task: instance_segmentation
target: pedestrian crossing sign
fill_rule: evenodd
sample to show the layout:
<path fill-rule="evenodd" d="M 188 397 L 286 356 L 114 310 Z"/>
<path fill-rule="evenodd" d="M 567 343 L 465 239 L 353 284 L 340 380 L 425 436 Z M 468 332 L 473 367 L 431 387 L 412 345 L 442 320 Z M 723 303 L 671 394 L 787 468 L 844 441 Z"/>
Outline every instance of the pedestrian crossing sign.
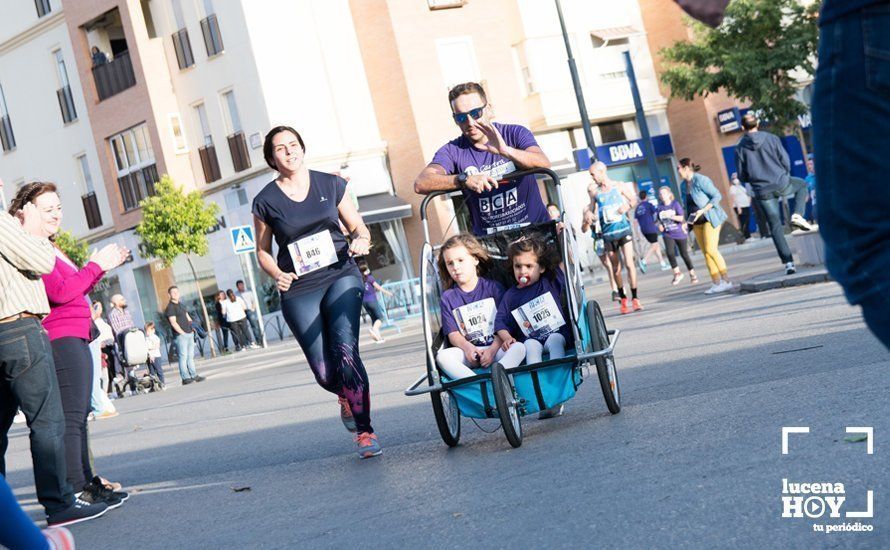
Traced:
<path fill-rule="evenodd" d="M 232 241 L 233 249 L 236 254 L 242 254 L 252 252 L 255 250 L 256 243 L 253 234 L 253 228 L 248 225 L 229 228 Z"/>

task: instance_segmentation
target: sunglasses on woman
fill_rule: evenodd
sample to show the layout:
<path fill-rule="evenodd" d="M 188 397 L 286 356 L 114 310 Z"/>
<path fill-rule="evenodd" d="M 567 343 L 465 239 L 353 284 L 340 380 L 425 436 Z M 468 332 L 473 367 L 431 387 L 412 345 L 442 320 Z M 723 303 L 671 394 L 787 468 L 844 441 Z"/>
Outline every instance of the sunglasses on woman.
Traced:
<path fill-rule="evenodd" d="M 453 113 L 453 118 L 456 123 L 461 124 L 466 123 L 469 117 L 472 117 L 472 119 L 476 120 L 480 119 L 487 104 L 480 107 L 472 109 L 470 111 L 462 113 Z"/>

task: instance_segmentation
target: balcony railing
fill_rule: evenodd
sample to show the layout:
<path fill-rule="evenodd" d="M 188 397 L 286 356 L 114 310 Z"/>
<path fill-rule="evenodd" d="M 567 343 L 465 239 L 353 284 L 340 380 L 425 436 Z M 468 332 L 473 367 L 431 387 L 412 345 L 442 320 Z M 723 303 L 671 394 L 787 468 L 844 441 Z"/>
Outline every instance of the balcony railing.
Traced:
<path fill-rule="evenodd" d="M 206 49 L 208 57 L 216 55 L 222 52 L 224 48 L 222 40 L 217 17 L 215 14 L 211 14 L 200 22 L 204 39 Z"/>
<path fill-rule="evenodd" d="M 216 151 L 214 145 L 210 144 L 199 148 L 199 155 L 205 177 L 205 183 L 210 183 L 221 178 L 221 175 Z"/>
<path fill-rule="evenodd" d="M 70 86 L 67 85 L 57 90 L 57 96 L 59 103 L 64 124 L 65 123 L 69 123 L 77 119 L 77 115 Z"/>
<path fill-rule="evenodd" d="M 87 222 L 88 228 L 92 229 L 102 226 L 102 220 L 96 195 L 94 192 L 90 192 L 82 196 L 82 200 Z"/>
<path fill-rule="evenodd" d="M 155 184 L 159 179 L 156 166 L 157 165 L 153 164 L 119 177 L 118 182 L 125 212 L 139 207 L 140 201 L 146 197 L 151 196 L 155 194 Z"/>
<path fill-rule="evenodd" d="M 251 167 L 248 148 L 243 132 L 237 132 L 227 137 L 230 153 L 232 158 L 235 171 L 239 172 Z"/>
<path fill-rule="evenodd" d="M 0 117 L 0 142 L 4 151 L 10 151 L 16 148 L 16 144 L 9 116 Z"/>
<path fill-rule="evenodd" d="M 178 63 L 180 70 L 193 66 L 195 64 L 193 55 L 187 30 L 183 28 L 172 34 L 172 39 Z"/>
<path fill-rule="evenodd" d="M 116 55 L 114 59 L 105 64 L 93 67 L 92 70 L 98 94 L 100 101 L 104 100 L 134 86 L 136 82 L 131 59 L 128 50 Z"/>

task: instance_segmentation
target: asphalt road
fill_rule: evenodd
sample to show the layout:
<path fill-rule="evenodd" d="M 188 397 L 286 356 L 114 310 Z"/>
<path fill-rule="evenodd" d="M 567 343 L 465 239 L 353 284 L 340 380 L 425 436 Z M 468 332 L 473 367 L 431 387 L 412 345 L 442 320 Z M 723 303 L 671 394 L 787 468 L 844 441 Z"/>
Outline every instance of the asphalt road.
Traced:
<path fill-rule="evenodd" d="M 374 345 L 363 336 L 362 349 L 372 382 L 373 420 L 386 454 L 361 462 L 339 420 L 336 399 L 317 387 L 295 343 L 224 358 L 200 368 L 207 382 L 116 402 L 121 416 L 89 425 L 98 473 L 124 483 L 133 493 L 128 502 L 103 518 L 72 527 L 80 548 L 155 548 L 452 547 L 786 548 L 890 546 L 888 458 L 890 355 L 866 330 L 856 309 L 846 304 L 837 285 L 830 283 L 744 295 L 703 296 L 704 285 L 670 287 L 668 273 L 648 273 L 639 284 L 646 311 L 622 316 L 606 302 L 607 324 L 624 330 L 616 354 L 624 405 L 619 415 L 608 414 L 596 378 L 587 379 L 561 418 L 547 421 L 526 418 L 524 446 L 512 450 L 499 430 L 488 435 L 465 420 L 461 446 L 448 450 L 438 437 L 428 397 L 405 398 L 402 390 L 422 372 L 423 351 L 417 325 L 406 324 L 401 336 L 390 332 L 386 344 Z M 843 483 L 846 501 L 840 512 L 866 510 L 866 489 L 874 491 L 873 519 L 781 518 L 783 481 Z M 9 480 L 33 518 L 42 515 L 34 496 L 26 428 L 15 425 L 8 454 Z M 770 248 L 728 254 L 730 268 L 740 279 L 779 266 Z M 874 454 L 868 456 L 866 442 L 846 442 L 845 426 L 874 427 Z M 870 525 L 872 532 L 816 533 L 813 525 L 846 523 Z M 781 455 L 781 426 L 809 426 L 810 434 L 790 436 L 788 455 Z M 607 301 L 608 288 L 601 284 L 588 289 L 590 296 Z"/>

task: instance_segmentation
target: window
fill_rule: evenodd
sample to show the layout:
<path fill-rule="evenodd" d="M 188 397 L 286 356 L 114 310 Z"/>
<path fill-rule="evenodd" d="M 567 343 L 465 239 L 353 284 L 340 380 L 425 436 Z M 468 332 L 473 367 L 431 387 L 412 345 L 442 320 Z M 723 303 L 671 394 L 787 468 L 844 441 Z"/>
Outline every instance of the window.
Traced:
<path fill-rule="evenodd" d="M 599 128 L 601 136 L 602 143 L 609 143 L 627 140 L 622 120 L 613 122 L 599 124 Z"/>
<path fill-rule="evenodd" d="M 83 188 L 82 200 L 88 228 L 92 229 L 102 226 L 102 220 L 88 162 L 86 155 L 79 155 L 76 160 L 81 178 L 82 190 Z"/>
<path fill-rule="evenodd" d="M 205 183 L 210 183 L 221 178 L 221 174 L 208 120 L 205 105 L 201 103 L 194 106 L 195 117 L 197 121 L 197 125 L 201 136 L 203 145 L 199 147 L 198 151 L 203 170 L 205 177 Z"/>
<path fill-rule="evenodd" d="M 239 114 L 235 98 L 234 93 L 232 90 L 223 93 L 223 102 L 227 117 L 226 120 L 228 127 L 229 133 L 237 133 L 242 132 L 242 128 Z"/>
<path fill-rule="evenodd" d="M 171 132 L 173 139 L 175 153 L 180 154 L 188 151 L 187 141 L 182 127 L 181 116 L 177 113 L 173 113 L 169 115 L 169 123 Z"/>
<path fill-rule="evenodd" d="M 147 126 L 142 124 L 109 138 L 117 170 L 119 188 L 125 212 L 138 207 L 141 200 L 155 193 L 154 185 L 159 180 Z"/>
<path fill-rule="evenodd" d="M 38 17 L 42 17 L 48 14 L 52 11 L 52 8 L 50 0 L 35 0 L 35 4 L 38 16 Z"/>
<path fill-rule="evenodd" d="M 203 146 L 212 146 L 213 142 L 210 128 L 207 116 L 205 105 L 201 103 L 194 107 L 195 113 L 201 133 L 203 137 Z"/>
<path fill-rule="evenodd" d="M 210 57 L 223 53 L 224 49 L 217 16 L 214 9 L 212 0 L 203 0 L 203 4 L 205 17 L 200 23 L 202 30 L 207 56 Z"/>
<path fill-rule="evenodd" d="M 7 107 L 2 85 L 0 85 L 0 144 L 2 147 L 3 151 L 11 151 L 15 149 L 16 144 Z"/>
<path fill-rule="evenodd" d="M 436 45 L 440 66 L 445 85 L 449 88 L 457 84 L 470 81 L 479 82 L 480 74 L 471 37 L 465 36 L 437 40 Z"/>
<path fill-rule="evenodd" d="M 185 23 L 180 0 L 173 0 L 172 5 L 177 31 L 172 34 L 172 39 L 177 60 L 180 70 L 188 68 L 195 64 L 188 33 Z"/>
<path fill-rule="evenodd" d="M 72 122 L 78 118 L 74 104 L 72 92 L 69 81 L 65 62 L 61 50 L 56 50 L 54 54 L 60 88 L 57 91 L 57 97 L 60 107 L 63 120 L 65 124 Z"/>

